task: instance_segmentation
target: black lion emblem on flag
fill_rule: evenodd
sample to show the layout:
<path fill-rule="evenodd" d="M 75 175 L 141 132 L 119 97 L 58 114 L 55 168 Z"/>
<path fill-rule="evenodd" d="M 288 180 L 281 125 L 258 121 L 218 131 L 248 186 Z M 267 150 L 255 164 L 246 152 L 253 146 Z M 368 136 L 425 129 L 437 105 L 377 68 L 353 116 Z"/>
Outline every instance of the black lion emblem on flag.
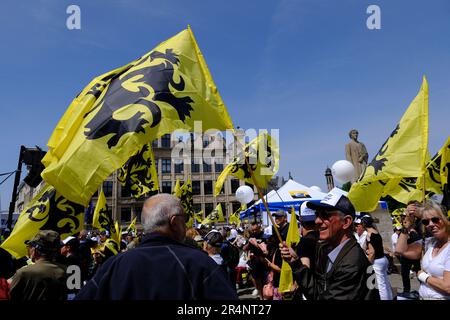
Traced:
<path fill-rule="evenodd" d="M 183 91 L 185 87 L 185 81 L 180 75 L 178 84 L 174 79 L 174 66 L 179 64 L 178 56 L 170 49 L 166 49 L 165 53 L 154 51 L 147 57 L 119 73 L 108 77 L 111 81 L 105 93 L 95 108 L 89 111 L 85 116 L 99 107 L 101 108 L 94 117 L 86 124 L 84 133 L 87 139 L 94 140 L 112 134 L 107 143 L 110 149 L 117 145 L 122 136 L 128 133 L 145 133 L 144 125 L 149 124 L 153 128 L 161 122 L 161 110 L 156 102 L 165 102 L 177 111 L 179 119 L 184 122 L 186 117 L 190 117 L 190 113 L 193 109 L 190 104 L 194 101 L 188 96 L 178 98 L 173 94 L 170 87 L 178 91 Z M 143 117 L 145 113 L 137 110 L 129 119 L 114 119 L 114 112 L 129 105 L 139 105 L 147 107 L 152 115 L 151 123 Z M 104 85 L 96 83 L 90 91 L 94 96 L 99 97 Z M 159 64 L 139 68 L 144 62 L 157 60 L 156 59 L 164 60 Z M 126 83 L 135 85 L 139 90 L 130 91 L 122 84 Z M 135 69 L 130 71 L 131 67 Z"/>
<path fill-rule="evenodd" d="M 34 205 L 27 209 L 26 213 L 31 221 L 36 222 L 40 222 L 45 221 L 39 230 L 53 230 L 57 232 L 61 235 L 68 234 L 74 234 L 75 232 L 80 226 L 79 216 L 84 213 L 84 206 L 69 201 L 62 196 L 57 194 L 55 188 L 51 188 L 43 193 Z"/>

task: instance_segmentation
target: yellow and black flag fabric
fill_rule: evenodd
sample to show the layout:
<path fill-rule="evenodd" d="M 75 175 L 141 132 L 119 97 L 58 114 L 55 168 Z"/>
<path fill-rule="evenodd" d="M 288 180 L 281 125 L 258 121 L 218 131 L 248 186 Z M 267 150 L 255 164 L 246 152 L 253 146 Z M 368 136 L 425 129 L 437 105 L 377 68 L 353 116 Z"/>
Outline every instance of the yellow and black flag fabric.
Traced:
<path fill-rule="evenodd" d="M 114 226 L 114 222 L 111 213 L 108 208 L 105 195 L 104 194 L 103 189 L 101 189 L 94 211 L 92 226 L 102 231 L 105 230 L 111 232 Z"/>
<path fill-rule="evenodd" d="M 117 220 L 110 228 L 110 238 L 105 241 L 104 246 L 105 247 L 109 249 L 114 255 L 116 255 L 120 252 L 120 248 L 121 238 L 122 229 L 120 226 L 120 229 Z"/>
<path fill-rule="evenodd" d="M 188 178 L 188 179 L 179 190 L 179 196 L 184 212 L 184 214 L 188 217 L 187 222 L 187 227 L 192 227 L 194 222 L 193 198 L 192 195 L 192 184 L 190 178 Z"/>
<path fill-rule="evenodd" d="M 48 142 L 49 150 L 42 161 L 45 166 L 42 177 L 51 184 L 69 200 L 86 205 L 101 183 L 113 172 L 122 166 L 147 143 L 177 129 L 185 129 L 189 131 L 194 128 L 194 121 L 202 121 L 202 130 L 215 129 L 221 131 L 234 128 L 232 122 L 190 28 L 161 43 L 150 52 L 130 63 L 96 78 L 76 97 L 57 125 Z"/>
<path fill-rule="evenodd" d="M 231 175 L 239 179 L 244 180 L 250 184 L 254 184 L 249 167 L 250 166 L 258 186 L 265 188 L 273 176 L 278 171 L 279 165 L 279 153 L 278 142 L 270 136 L 267 132 L 263 132 L 244 147 L 245 159 L 243 154 L 234 158 L 232 162 L 226 166 L 217 179 L 214 189 L 214 196 L 218 196 L 228 175 Z M 245 157 L 247 159 L 249 166 L 246 164 Z"/>
<path fill-rule="evenodd" d="M 406 204 L 412 200 L 422 201 L 423 195 L 423 189 L 425 186 L 425 198 L 427 199 L 436 194 L 443 194 L 445 180 L 445 175 L 444 171 L 447 166 L 450 159 L 446 159 L 446 152 L 450 147 L 450 136 L 442 147 L 431 160 L 427 162 L 425 169 L 425 176 L 405 178 L 401 179 L 398 185 L 392 187 L 388 192 L 389 195 L 399 202 Z"/>
<path fill-rule="evenodd" d="M 195 221 L 200 224 L 202 224 L 203 218 L 203 211 L 201 211 L 199 212 L 194 214 Z"/>
<path fill-rule="evenodd" d="M 134 218 L 128 227 L 127 227 L 126 231 L 127 235 L 129 233 L 134 233 L 132 234 L 137 235 L 137 231 L 136 226 L 137 217 L 135 216 Z"/>
<path fill-rule="evenodd" d="M 233 214 L 229 216 L 229 224 L 235 224 L 238 228 L 241 224 L 241 222 L 240 215 L 241 211 L 243 211 L 247 209 L 247 205 L 246 204 L 242 204 Z"/>
<path fill-rule="evenodd" d="M 83 226 L 85 208 L 81 205 L 72 202 L 65 199 L 52 185 L 47 184 L 42 189 L 30 202 L 21 213 L 13 229 L 11 234 L 0 246 L 18 259 L 27 255 L 27 248 L 24 242 L 33 238 L 39 230 L 54 230 L 60 234 L 62 240 L 81 231 Z"/>
<path fill-rule="evenodd" d="M 207 225 L 214 223 L 221 222 L 225 222 L 225 218 L 223 214 L 222 208 L 220 202 L 216 207 L 202 222 L 202 224 Z"/>
<path fill-rule="evenodd" d="M 424 76 L 420 91 L 408 108 L 395 128 L 356 183 L 351 186 L 348 196 L 357 211 L 369 212 L 375 210 L 378 204 L 380 197 L 387 195 L 391 189 L 397 185 L 402 178 L 407 177 L 419 177 L 424 173 L 428 147 L 428 85 Z"/>
<path fill-rule="evenodd" d="M 138 153 L 130 158 L 127 163 L 118 170 L 118 181 L 121 183 L 122 187 L 129 191 L 134 198 L 138 199 L 147 193 L 159 190 L 159 184 L 151 143 L 146 143 Z"/>
<path fill-rule="evenodd" d="M 181 184 L 179 178 L 177 178 L 175 186 L 172 192 L 173 195 L 179 198 L 181 197 Z"/>
<path fill-rule="evenodd" d="M 447 215 L 450 219 L 450 190 L 449 186 L 450 174 L 450 136 L 447 140 L 446 144 L 442 150 L 441 169 L 440 175 L 441 179 L 441 183 L 443 192 L 443 198 L 442 203 L 447 209 Z"/>

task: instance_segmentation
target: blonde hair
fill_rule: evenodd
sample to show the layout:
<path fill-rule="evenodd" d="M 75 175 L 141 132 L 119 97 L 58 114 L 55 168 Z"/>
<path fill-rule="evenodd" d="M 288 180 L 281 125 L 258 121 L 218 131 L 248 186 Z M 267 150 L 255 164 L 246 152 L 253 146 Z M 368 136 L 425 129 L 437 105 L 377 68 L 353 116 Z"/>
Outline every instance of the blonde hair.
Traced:
<path fill-rule="evenodd" d="M 444 224 L 446 228 L 446 232 L 449 236 L 450 234 L 450 222 L 447 217 L 444 213 L 445 211 L 442 206 L 433 201 L 427 200 L 423 205 L 419 207 L 420 212 L 422 216 L 423 217 L 425 213 L 431 212 L 432 211 L 436 212 L 441 220 Z"/>
<path fill-rule="evenodd" d="M 192 227 L 193 228 L 188 228 L 186 231 L 186 237 L 189 238 L 193 239 L 197 236 L 201 234 L 196 230 L 196 229 Z"/>

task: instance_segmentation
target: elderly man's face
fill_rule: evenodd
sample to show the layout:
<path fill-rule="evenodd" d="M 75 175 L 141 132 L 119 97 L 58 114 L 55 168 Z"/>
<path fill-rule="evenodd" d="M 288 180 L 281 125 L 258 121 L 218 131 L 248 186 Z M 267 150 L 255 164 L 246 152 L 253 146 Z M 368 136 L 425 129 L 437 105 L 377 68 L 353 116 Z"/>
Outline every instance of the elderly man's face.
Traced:
<path fill-rule="evenodd" d="M 337 239 L 335 238 L 341 235 L 342 229 L 344 223 L 338 211 L 318 211 L 315 222 L 318 227 L 320 234 L 320 240 L 327 241 L 332 241 Z"/>
<path fill-rule="evenodd" d="M 356 140 L 357 140 L 358 136 L 358 132 L 355 130 L 351 132 L 351 139 Z"/>

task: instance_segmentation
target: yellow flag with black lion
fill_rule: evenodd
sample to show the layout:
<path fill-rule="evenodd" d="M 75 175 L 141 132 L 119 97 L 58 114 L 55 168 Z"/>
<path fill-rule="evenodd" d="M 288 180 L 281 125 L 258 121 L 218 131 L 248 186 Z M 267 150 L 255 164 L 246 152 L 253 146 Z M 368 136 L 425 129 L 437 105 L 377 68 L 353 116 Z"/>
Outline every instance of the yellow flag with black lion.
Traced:
<path fill-rule="evenodd" d="M 406 111 L 392 132 L 356 183 L 351 186 L 348 197 L 357 211 L 371 212 L 375 210 L 378 204 L 380 197 L 385 196 L 405 177 L 419 177 L 424 175 L 428 152 L 428 85 L 424 76 L 423 82 L 419 92 Z"/>
<path fill-rule="evenodd" d="M 122 166 L 146 144 L 177 129 L 194 129 L 194 121 L 201 121 L 203 131 L 211 129 L 224 130 L 234 128 L 231 119 L 214 82 L 190 28 L 161 43 L 150 52 L 126 65 L 104 74 L 92 80 L 73 101 L 57 125 L 48 142 L 49 150 L 42 161 L 45 166 L 42 177 L 51 184 L 69 200 L 86 205 L 99 186 L 109 175 Z"/>
<path fill-rule="evenodd" d="M 58 232 L 61 238 L 64 239 L 81 231 L 83 227 L 85 208 L 81 205 L 72 202 L 63 197 L 53 186 L 46 184 L 40 191 L 28 204 L 21 213 L 13 229 L 11 234 L 0 246 L 18 259 L 27 255 L 27 248 L 24 242 L 31 239 L 37 234 L 39 230 L 52 230 Z"/>

